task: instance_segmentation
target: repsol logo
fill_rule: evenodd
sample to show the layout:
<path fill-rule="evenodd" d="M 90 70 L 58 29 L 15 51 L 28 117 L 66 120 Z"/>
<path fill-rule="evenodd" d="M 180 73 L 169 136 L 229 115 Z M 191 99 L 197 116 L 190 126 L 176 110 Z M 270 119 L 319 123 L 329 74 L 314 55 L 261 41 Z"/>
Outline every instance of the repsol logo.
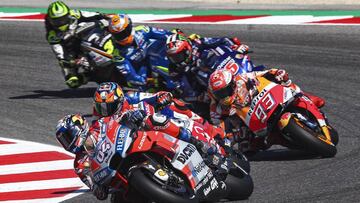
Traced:
<path fill-rule="evenodd" d="M 255 105 L 257 104 L 262 97 L 266 94 L 267 90 L 265 89 L 264 89 L 252 100 L 248 113 L 249 116 L 253 113 Z"/>
<path fill-rule="evenodd" d="M 182 164 L 186 164 L 185 163 L 192 155 L 196 150 L 196 147 L 190 144 L 188 144 L 179 155 L 177 158 L 177 160 L 181 162 Z"/>

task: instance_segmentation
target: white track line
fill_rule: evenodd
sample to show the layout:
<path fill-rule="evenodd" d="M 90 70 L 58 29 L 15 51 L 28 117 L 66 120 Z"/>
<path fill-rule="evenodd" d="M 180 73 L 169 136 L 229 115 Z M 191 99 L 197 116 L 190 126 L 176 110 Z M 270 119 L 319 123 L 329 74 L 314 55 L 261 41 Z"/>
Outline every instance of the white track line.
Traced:
<path fill-rule="evenodd" d="M 74 192 L 74 193 L 69 194 L 63 197 L 51 198 L 38 199 L 24 200 L 17 200 L 5 201 L 1 201 L 1 203 L 57 203 L 62 202 L 68 199 L 70 199 L 79 195 L 85 192 L 83 191 L 88 189 L 85 188 L 87 187 L 84 187 L 79 190 Z"/>
<path fill-rule="evenodd" d="M 261 24 L 270 25 L 274 24 L 281 25 L 287 25 L 292 24 L 290 25 L 309 23 L 317 21 L 328 20 L 335 20 L 340 19 L 351 18 L 354 16 L 329 16 L 315 17 L 311 15 L 296 15 L 292 16 L 271 16 L 261 17 L 246 19 L 235 20 L 216 22 L 216 24 Z"/>
<path fill-rule="evenodd" d="M 48 146 L 44 145 L 36 145 L 36 146 L 25 143 L 20 143 L 18 144 L 0 144 L 0 156 L 5 155 L 10 155 L 28 153 L 38 152 L 51 151 Z"/>
<path fill-rule="evenodd" d="M 10 183 L 0 184 L 0 193 L 3 192 L 12 192 L 17 191 L 15 192 L 24 191 L 35 190 L 56 189 L 60 188 L 79 187 L 83 187 L 84 185 L 78 177 L 74 178 L 55 179 L 51 180 L 33 181 L 22 182 Z"/>
<path fill-rule="evenodd" d="M 40 162 L 30 163 L 20 164 L 4 165 L 0 166 L 0 175 L 5 175 L 16 174 L 27 173 L 36 172 L 49 171 L 60 170 L 69 169 L 73 169 L 73 160 L 61 160 L 57 161 Z"/>

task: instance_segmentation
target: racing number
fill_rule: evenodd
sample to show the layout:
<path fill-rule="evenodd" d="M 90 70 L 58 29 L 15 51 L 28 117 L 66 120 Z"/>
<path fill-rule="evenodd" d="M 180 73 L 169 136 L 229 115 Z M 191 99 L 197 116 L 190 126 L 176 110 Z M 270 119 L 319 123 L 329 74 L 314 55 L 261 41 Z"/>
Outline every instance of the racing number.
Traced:
<path fill-rule="evenodd" d="M 255 114 L 258 120 L 259 119 L 263 124 L 267 118 L 267 113 L 274 107 L 275 103 L 275 102 L 271 94 L 269 92 L 259 103 L 259 104 L 255 111 Z"/>
<path fill-rule="evenodd" d="M 106 141 L 104 141 L 101 145 L 101 147 L 97 154 L 96 158 L 99 163 L 102 163 L 108 154 L 107 151 L 109 151 L 111 147 L 111 145 Z"/>
<path fill-rule="evenodd" d="M 112 54 L 114 50 L 114 46 L 112 40 L 111 39 L 109 40 L 104 44 L 103 48 L 108 54 Z"/>
<path fill-rule="evenodd" d="M 228 70 L 234 75 L 238 72 L 239 67 L 237 63 L 236 63 L 232 60 L 230 61 L 226 64 L 224 68 Z"/>
<path fill-rule="evenodd" d="M 194 126 L 193 128 L 196 133 L 203 136 L 207 141 L 207 142 L 211 142 L 209 143 L 214 144 L 213 141 L 215 141 L 210 139 L 212 138 L 208 135 L 209 134 L 205 132 L 204 129 L 198 126 Z"/>

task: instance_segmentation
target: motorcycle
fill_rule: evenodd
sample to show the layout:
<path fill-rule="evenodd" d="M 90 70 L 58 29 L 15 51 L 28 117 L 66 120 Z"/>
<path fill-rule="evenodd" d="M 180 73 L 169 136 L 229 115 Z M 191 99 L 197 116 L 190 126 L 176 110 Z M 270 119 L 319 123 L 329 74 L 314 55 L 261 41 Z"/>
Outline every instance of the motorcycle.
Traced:
<path fill-rule="evenodd" d="M 112 62 L 112 55 L 114 48 L 110 33 L 108 33 L 104 27 L 107 25 L 107 21 L 101 20 L 103 21 L 97 21 L 85 22 L 79 23 L 75 29 L 71 30 L 65 34 L 64 38 L 64 42 L 69 49 L 70 54 L 71 58 L 74 58 L 75 64 L 74 68 L 78 69 L 78 72 L 83 74 L 91 81 L 98 83 L 109 81 L 117 82 L 121 84 L 126 84 L 125 78 L 121 74 L 117 72 Z M 80 46 L 74 46 L 74 44 L 78 45 Z"/>
<path fill-rule="evenodd" d="M 108 124 L 101 129 L 101 136 L 96 145 L 91 161 L 90 165 L 94 182 L 100 185 L 108 185 L 111 189 L 112 197 L 112 201 L 131 202 L 190 202 L 215 201 L 226 198 L 232 200 L 245 199 L 249 197 L 253 190 L 253 183 L 249 174 L 238 165 L 236 159 L 227 158 L 233 166 L 224 180 L 218 177 L 214 168 L 208 164 L 194 145 L 157 131 L 151 131 L 131 130 L 125 126 L 120 124 L 111 119 Z M 196 136 L 202 136 L 201 132 Z"/>
<path fill-rule="evenodd" d="M 254 141 L 250 144 L 251 148 L 258 150 L 266 149 L 273 145 L 277 144 L 294 149 L 299 149 L 315 153 L 323 157 L 333 157 L 337 152 L 336 146 L 338 142 L 338 133 L 329 123 L 327 118 L 323 112 L 307 97 L 302 93 L 299 87 L 294 84 L 288 87 L 273 82 L 261 76 L 256 76 L 253 85 L 254 94 L 248 106 L 241 108 L 236 108 L 236 115 L 247 127 Z M 264 145 L 258 145 L 259 141 Z"/>
<path fill-rule="evenodd" d="M 160 85 L 164 85 L 166 82 L 167 68 L 165 67 L 155 65 L 150 67 L 146 67 L 148 72 L 147 85 L 146 87 L 129 87 L 125 77 L 116 69 L 112 60 L 115 49 L 112 39 L 112 36 L 105 27 L 109 23 L 106 21 L 96 21 L 92 22 L 85 22 L 79 23 L 75 30 L 70 36 L 76 36 L 70 44 L 80 44 L 79 50 L 74 50 L 75 53 L 80 53 L 74 56 L 76 63 L 76 68 L 78 68 L 80 72 L 84 73 L 90 80 L 97 83 L 108 82 L 116 82 L 122 86 L 125 91 L 131 90 L 134 91 L 145 91 L 152 90 L 153 92 L 159 89 L 166 89 Z M 153 43 L 149 49 L 158 49 L 159 43 Z M 149 60 L 155 61 L 155 57 L 154 54 L 149 54 Z M 67 40 L 65 36 L 65 41 Z"/>

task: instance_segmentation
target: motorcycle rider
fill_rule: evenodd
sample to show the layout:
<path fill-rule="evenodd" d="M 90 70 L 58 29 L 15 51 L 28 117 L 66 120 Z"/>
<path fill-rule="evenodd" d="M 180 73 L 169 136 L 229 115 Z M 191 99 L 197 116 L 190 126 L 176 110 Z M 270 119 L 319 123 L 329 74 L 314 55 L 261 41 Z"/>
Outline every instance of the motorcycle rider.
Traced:
<path fill-rule="evenodd" d="M 93 125 L 89 127 L 87 122 L 84 117 L 79 114 L 71 114 L 66 116 L 59 120 L 56 129 L 56 138 L 63 148 L 68 151 L 76 155 L 74 162 L 74 168 L 75 172 L 82 181 L 83 183 L 87 185 L 96 197 L 97 199 L 102 200 L 107 199 L 109 191 L 109 187 L 106 185 L 99 185 L 94 182 L 90 166 L 91 158 L 95 152 L 94 150 L 96 145 L 100 138 L 100 129 L 102 129 L 102 125 L 106 125 L 114 117 L 107 117 L 101 118 L 98 122 L 99 125 Z M 225 161 L 218 159 L 222 158 L 215 154 L 214 153 L 213 157 L 218 157 L 217 162 L 211 161 L 212 167 L 218 168 L 216 172 L 219 176 L 228 173 L 226 170 L 227 166 Z M 117 198 L 117 194 L 113 194 L 112 198 Z"/>
<path fill-rule="evenodd" d="M 84 117 L 79 114 L 69 114 L 59 120 L 56 129 L 56 138 L 57 140 L 65 150 L 74 154 L 75 154 L 74 167 L 75 172 L 83 183 L 87 185 L 96 197 L 97 199 L 101 200 L 105 200 L 108 195 L 108 191 L 107 187 L 100 185 L 94 184 L 90 171 L 89 155 L 91 148 L 93 148 L 97 142 L 100 129 L 99 126 L 89 126 L 87 122 Z"/>
<path fill-rule="evenodd" d="M 103 14 L 95 12 L 90 12 L 71 9 L 62 1 L 55 1 L 49 5 L 45 19 L 46 37 L 47 41 L 50 45 L 58 60 L 64 76 L 65 82 L 70 88 L 76 88 L 82 85 L 87 83 L 88 79 L 83 73 L 79 73 L 78 71 L 77 64 L 84 62 L 76 58 L 79 51 L 80 44 L 75 40 L 74 33 L 75 35 L 75 30 L 79 23 L 85 22 L 106 20 L 108 17 Z M 105 21 L 102 25 L 106 25 Z"/>
<path fill-rule="evenodd" d="M 132 87 L 144 88 L 146 84 L 148 84 L 147 78 L 149 74 L 148 71 L 157 69 L 157 74 L 162 75 L 166 80 L 169 87 L 173 86 L 172 82 L 167 75 L 168 60 L 166 58 L 164 48 L 167 36 L 171 34 L 171 32 L 166 30 L 142 25 L 133 27 L 131 18 L 124 14 L 113 15 L 109 23 L 108 29 L 112 36 L 114 42 L 115 48 L 113 56 L 117 69 L 124 74 L 129 86 Z M 151 74 L 155 74 L 153 70 Z"/>
<path fill-rule="evenodd" d="M 217 68 L 213 66 L 226 51 L 225 49 L 230 50 L 235 50 L 240 54 L 246 54 L 249 48 L 247 45 L 241 44 L 238 38 L 213 38 L 201 37 L 197 34 L 193 34 L 187 37 L 180 31 L 167 38 L 166 47 L 166 53 L 170 62 L 169 67 L 169 73 L 173 80 L 181 83 L 180 88 L 177 89 L 182 98 L 191 100 L 192 97 L 198 97 L 197 99 L 201 101 L 208 102 L 207 99 L 206 94 L 209 76 Z"/>
<path fill-rule="evenodd" d="M 131 95 L 125 96 L 119 85 L 113 82 L 107 82 L 99 85 L 94 95 L 94 110 L 93 115 L 98 118 L 105 118 L 110 116 L 118 122 L 127 126 L 132 129 L 151 130 L 159 131 L 192 144 L 201 152 L 205 159 L 204 159 L 211 167 L 216 168 L 216 174 L 222 177 L 228 173 L 226 165 L 227 159 L 218 154 L 218 144 L 224 148 L 227 153 L 231 152 L 229 139 L 228 141 L 225 137 L 224 129 L 211 124 L 195 114 L 195 115 L 182 104 L 173 99 L 172 94 L 168 92 L 160 92 L 150 95 L 146 93 L 142 97 L 140 92 L 136 97 L 143 100 L 136 104 L 130 104 L 127 100 Z M 191 120 L 203 124 L 202 127 L 204 131 L 209 137 L 207 141 L 202 141 L 192 135 L 193 127 L 189 128 L 183 124 L 181 120 Z M 177 116 L 165 116 L 170 114 L 167 111 L 175 112 Z M 156 109 L 161 111 L 156 113 Z M 96 122 L 92 125 L 97 126 Z M 174 117 L 180 120 L 174 119 Z"/>
<path fill-rule="evenodd" d="M 94 106 L 93 111 L 94 121 L 97 121 L 101 118 L 111 116 L 120 123 L 127 125 L 128 127 L 137 129 L 141 126 L 145 130 L 158 130 L 178 138 L 192 143 L 199 146 L 203 144 L 193 138 L 188 130 L 178 125 L 174 120 L 163 114 L 155 112 L 158 110 L 163 110 L 162 112 L 169 115 L 166 111 L 176 111 L 181 114 L 183 119 L 191 119 L 204 124 L 204 126 L 208 129 L 210 133 L 218 134 L 224 138 L 224 134 L 222 130 L 208 123 L 204 123 L 203 119 L 184 107 L 184 105 L 173 99 L 172 94 L 171 93 L 162 91 L 155 94 L 139 93 L 131 93 L 131 95 L 125 95 L 119 85 L 113 82 L 107 82 L 99 85 L 94 95 Z M 165 107 L 169 106 L 171 102 L 174 108 L 165 109 Z M 131 104 L 128 101 L 139 103 Z M 98 125 L 95 122 L 94 125 Z M 210 149 L 213 146 L 209 146 Z"/>
<path fill-rule="evenodd" d="M 212 73 L 209 80 L 209 95 L 211 99 L 210 108 L 210 113 L 211 119 L 213 124 L 222 125 L 225 129 L 224 122 L 220 119 L 225 118 L 230 118 L 231 129 L 235 127 L 237 136 L 233 139 L 240 139 L 239 142 L 243 151 L 249 151 L 254 150 L 249 143 L 253 141 L 252 146 L 259 146 L 264 149 L 266 146 L 263 139 L 255 137 L 251 137 L 250 132 L 248 132 L 246 126 L 238 120 L 235 123 L 231 121 L 232 116 L 236 116 L 236 109 L 239 109 L 250 106 L 252 100 L 258 93 L 256 86 L 257 82 L 256 77 L 261 76 L 269 80 L 284 86 L 290 87 L 296 91 L 300 91 L 300 88 L 290 80 L 287 72 L 282 69 L 273 69 L 262 71 L 256 71 L 248 73 L 234 75 L 230 70 L 224 69 L 219 69 Z M 321 100 L 322 99 L 312 95 L 310 96 L 304 93 L 307 96 L 313 101 Z M 229 128 L 225 130 L 229 133 Z"/>

